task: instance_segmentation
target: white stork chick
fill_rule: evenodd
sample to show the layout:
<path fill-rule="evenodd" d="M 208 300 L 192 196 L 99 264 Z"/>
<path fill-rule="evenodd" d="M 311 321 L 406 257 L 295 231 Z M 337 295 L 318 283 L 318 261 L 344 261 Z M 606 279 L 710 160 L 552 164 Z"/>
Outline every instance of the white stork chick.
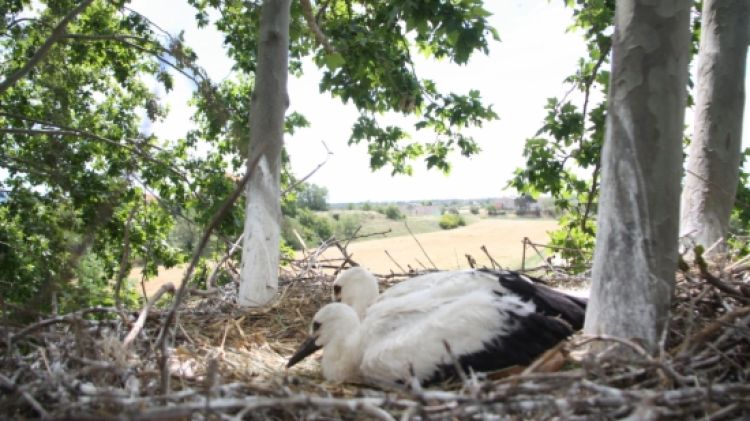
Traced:
<path fill-rule="evenodd" d="M 376 277 L 361 267 L 353 267 L 341 273 L 334 282 L 333 291 L 334 300 L 350 305 L 362 319 L 372 313 L 399 313 L 398 309 L 407 307 L 424 312 L 446 299 L 477 291 L 483 291 L 487 294 L 494 292 L 500 294 L 515 294 L 526 300 L 533 300 L 541 312 L 550 315 L 560 315 L 577 330 L 582 327 L 586 303 L 585 299 L 570 296 L 542 285 L 540 280 L 513 271 L 469 270 L 432 272 L 409 279 L 393 286 L 381 294 L 378 293 L 378 283 Z"/>
<path fill-rule="evenodd" d="M 376 302 L 400 298 L 413 293 L 423 293 L 428 290 L 432 291 L 432 296 L 453 296 L 480 289 L 490 290 L 498 285 L 496 278 L 484 276 L 480 272 L 472 270 L 456 271 L 437 271 L 417 276 L 403 281 L 391 287 L 380 294 L 376 277 L 361 267 L 353 267 L 340 273 L 333 284 L 333 300 L 350 305 L 362 319 L 370 306 Z"/>
<path fill-rule="evenodd" d="M 369 312 L 361 322 L 351 307 L 340 302 L 325 305 L 314 317 L 310 337 L 304 342 L 290 359 L 287 366 L 291 367 L 316 350 L 323 347 L 322 370 L 326 379 L 334 381 L 364 381 L 376 384 L 395 384 L 407 382 L 413 375 L 424 384 L 455 377 L 457 364 L 462 370 L 491 371 L 517 364 L 528 364 L 536 357 L 573 333 L 572 327 L 562 319 L 543 313 L 532 300 L 524 300 L 520 295 L 493 291 L 478 290 L 461 295 L 435 298 L 435 302 L 426 306 L 414 301 L 412 306 L 381 308 L 376 312 Z"/>

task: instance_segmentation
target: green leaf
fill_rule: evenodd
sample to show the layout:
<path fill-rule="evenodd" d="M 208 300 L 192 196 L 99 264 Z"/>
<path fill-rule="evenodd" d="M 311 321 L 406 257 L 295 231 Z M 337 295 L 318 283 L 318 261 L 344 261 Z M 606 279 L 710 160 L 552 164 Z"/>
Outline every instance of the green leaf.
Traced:
<path fill-rule="evenodd" d="M 343 56 L 337 52 L 333 52 L 335 53 L 326 54 L 323 60 L 326 66 L 330 70 L 334 70 L 338 68 L 343 66 L 346 62 Z"/>

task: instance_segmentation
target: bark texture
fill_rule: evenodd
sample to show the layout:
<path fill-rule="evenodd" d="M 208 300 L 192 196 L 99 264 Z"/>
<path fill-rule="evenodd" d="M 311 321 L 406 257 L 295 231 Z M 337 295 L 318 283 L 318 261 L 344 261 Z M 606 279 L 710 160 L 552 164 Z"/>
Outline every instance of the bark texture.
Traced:
<path fill-rule="evenodd" d="M 741 156 L 743 113 L 745 94 L 744 82 L 748 44 L 750 40 L 750 0 L 703 0 L 702 27 L 698 63 L 694 133 L 689 152 L 682 199 L 681 234 L 707 247 L 727 235 L 730 216 L 734 204 L 739 175 Z M 722 251 L 725 247 L 717 247 L 715 251 Z"/>
<path fill-rule="evenodd" d="M 284 115 L 289 102 L 287 92 L 290 6 L 292 0 L 265 0 L 262 7 L 257 66 L 254 89 L 251 100 L 250 119 L 251 131 L 249 156 L 262 150 L 263 156 L 252 171 L 246 191 L 247 200 L 239 295 L 239 304 L 243 306 L 260 306 L 269 302 L 275 295 L 278 288 L 278 276 L 281 212 L 280 205 L 280 174 L 283 139 Z"/>
<path fill-rule="evenodd" d="M 585 333 L 641 339 L 647 348 L 655 349 L 666 322 L 674 286 L 674 274 L 677 267 L 681 162 L 682 158 L 682 133 L 687 90 L 690 32 L 689 24 L 690 0 L 617 0 L 616 7 L 612 73 L 608 104 L 607 131 L 602 154 L 602 176 L 592 291 L 584 327 Z"/>

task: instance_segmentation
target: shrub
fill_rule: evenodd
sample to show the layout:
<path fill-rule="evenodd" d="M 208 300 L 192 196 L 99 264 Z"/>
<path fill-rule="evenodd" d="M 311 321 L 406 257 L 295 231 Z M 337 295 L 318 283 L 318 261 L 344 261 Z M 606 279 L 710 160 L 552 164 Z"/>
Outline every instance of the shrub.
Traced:
<path fill-rule="evenodd" d="M 446 213 L 440 218 L 439 222 L 439 226 L 443 229 L 453 229 L 462 226 L 466 225 L 465 220 L 459 215 L 454 214 L 450 213 Z"/>
<path fill-rule="evenodd" d="M 338 221 L 336 225 L 335 230 L 337 238 L 344 239 L 350 238 L 354 235 L 357 230 L 361 225 L 361 220 L 359 216 L 352 214 L 343 214 Z"/>
<path fill-rule="evenodd" d="M 300 250 L 303 248 L 294 232 L 295 231 L 301 235 L 299 236 L 304 236 L 304 229 L 299 221 L 293 218 L 289 217 L 284 217 L 281 226 L 281 236 L 285 244 L 290 247 L 294 250 Z"/>
<path fill-rule="evenodd" d="M 478 206 L 471 206 L 470 209 L 471 214 L 478 215 L 480 210 Z"/>
<path fill-rule="evenodd" d="M 403 214 L 398 206 L 394 205 L 389 205 L 384 211 L 385 216 L 389 219 L 395 220 L 399 220 L 404 218 L 404 214 Z"/>
<path fill-rule="evenodd" d="M 286 217 L 282 223 L 282 237 L 287 244 L 296 250 L 302 249 L 300 244 L 299 246 L 299 241 L 294 233 L 295 229 L 303 239 L 307 245 L 316 244 L 331 237 L 334 231 L 333 219 L 324 215 L 319 215 L 305 208 L 300 208 L 296 218 L 292 218 Z"/>

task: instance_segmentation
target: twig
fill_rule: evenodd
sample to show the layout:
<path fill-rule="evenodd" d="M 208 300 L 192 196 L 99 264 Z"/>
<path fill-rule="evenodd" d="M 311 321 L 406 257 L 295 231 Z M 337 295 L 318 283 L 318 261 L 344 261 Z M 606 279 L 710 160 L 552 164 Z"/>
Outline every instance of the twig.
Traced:
<path fill-rule="evenodd" d="M 687 339 L 676 349 L 671 353 L 674 355 L 686 355 L 704 343 L 726 326 L 730 324 L 735 320 L 750 314 L 750 307 L 742 307 L 732 312 L 725 314 L 710 324 L 706 326 L 698 332 Z"/>
<path fill-rule="evenodd" d="M 118 308 L 108 307 L 92 307 L 67 314 L 46 319 L 30 325 L 10 336 L 10 343 L 17 341 L 20 338 L 27 335 L 35 330 L 55 324 L 62 323 L 70 323 L 81 318 L 90 313 L 119 313 Z"/>
<path fill-rule="evenodd" d="M 376 398 L 352 398 L 350 399 L 299 395 L 289 397 L 275 398 L 252 396 L 242 399 L 223 398 L 215 399 L 208 403 L 199 401 L 185 403 L 178 406 L 167 406 L 138 412 L 133 419 L 138 420 L 155 420 L 189 418 L 191 414 L 208 409 L 215 411 L 222 411 L 242 409 L 248 411 L 256 411 L 267 408 L 308 407 L 323 409 L 335 409 L 347 411 L 354 414 L 361 413 L 379 420 L 394 421 L 394 418 L 380 407 L 384 403 L 384 399 Z"/>
<path fill-rule="evenodd" d="M 427 253 L 417 238 L 410 229 L 406 220 L 404 220 L 404 224 L 407 230 L 412 237 L 418 245 L 424 255 L 436 271 L 438 268 Z M 426 266 L 425 269 L 427 269 Z"/>
<path fill-rule="evenodd" d="M 237 239 L 229 248 L 227 252 L 223 257 L 220 262 L 215 265 L 210 275 L 207 279 L 206 284 L 206 288 L 207 290 L 212 288 L 215 281 L 219 274 L 221 266 L 235 254 L 240 248 L 244 234 L 243 232 Z"/>
<path fill-rule="evenodd" d="M 149 311 L 158 300 L 166 293 L 175 293 L 175 287 L 173 283 L 169 282 L 161 286 L 152 296 L 144 306 L 140 313 L 138 318 L 131 328 L 129 332 L 123 340 L 123 347 L 127 348 L 137 336 L 143 328 Z"/>
<path fill-rule="evenodd" d="M 281 196 L 284 196 L 295 189 L 301 184 L 307 180 L 325 165 L 333 154 L 327 146 L 325 142 L 321 141 L 327 153 L 326 158 L 320 163 L 311 171 L 306 175 L 300 179 L 297 180 L 292 184 L 282 191 Z"/>
<path fill-rule="evenodd" d="M 728 295 L 746 304 L 750 304 L 750 298 L 744 296 L 741 291 L 737 290 L 710 273 L 705 262 L 700 254 L 696 254 L 696 263 L 700 270 L 702 276 L 707 282 Z"/>
<path fill-rule="evenodd" d="M 526 236 L 525 238 L 526 244 L 528 244 L 536 253 L 548 268 L 551 272 L 555 272 L 555 269 L 550 262 L 549 263 L 537 248 L 535 244 L 530 241 Z"/>
<path fill-rule="evenodd" d="M 443 345 L 451 360 L 454 369 L 462 384 L 465 384 L 467 381 L 467 376 L 460 364 L 458 359 L 452 351 L 451 347 L 447 340 L 443 340 Z"/>
<path fill-rule="evenodd" d="M 115 280 L 114 295 L 115 305 L 118 309 L 122 309 L 122 303 L 120 294 L 123 280 L 126 276 L 130 258 L 130 231 L 132 220 L 138 208 L 137 204 L 131 208 L 124 226 L 123 240 L 123 250 L 120 262 L 120 266 Z M 123 322 L 127 321 L 123 315 Z"/>
<path fill-rule="evenodd" d="M 415 258 L 415 260 L 419 266 L 421 266 L 425 271 L 429 271 L 430 269 L 425 266 L 418 258 Z"/>
<path fill-rule="evenodd" d="M 472 257 L 469 253 L 465 254 L 465 258 L 467 259 L 467 263 L 468 263 L 471 269 L 475 269 L 477 265 L 476 259 Z"/>
<path fill-rule="evenodd" d="M 496 269 L 501 270 L 502 266 L 492 257 L 488 251 L 487 247 L 483 244 L 480 248 L 480 250 L 484 252 L 484 253 L 492 264 L 493 269 Z"/>

